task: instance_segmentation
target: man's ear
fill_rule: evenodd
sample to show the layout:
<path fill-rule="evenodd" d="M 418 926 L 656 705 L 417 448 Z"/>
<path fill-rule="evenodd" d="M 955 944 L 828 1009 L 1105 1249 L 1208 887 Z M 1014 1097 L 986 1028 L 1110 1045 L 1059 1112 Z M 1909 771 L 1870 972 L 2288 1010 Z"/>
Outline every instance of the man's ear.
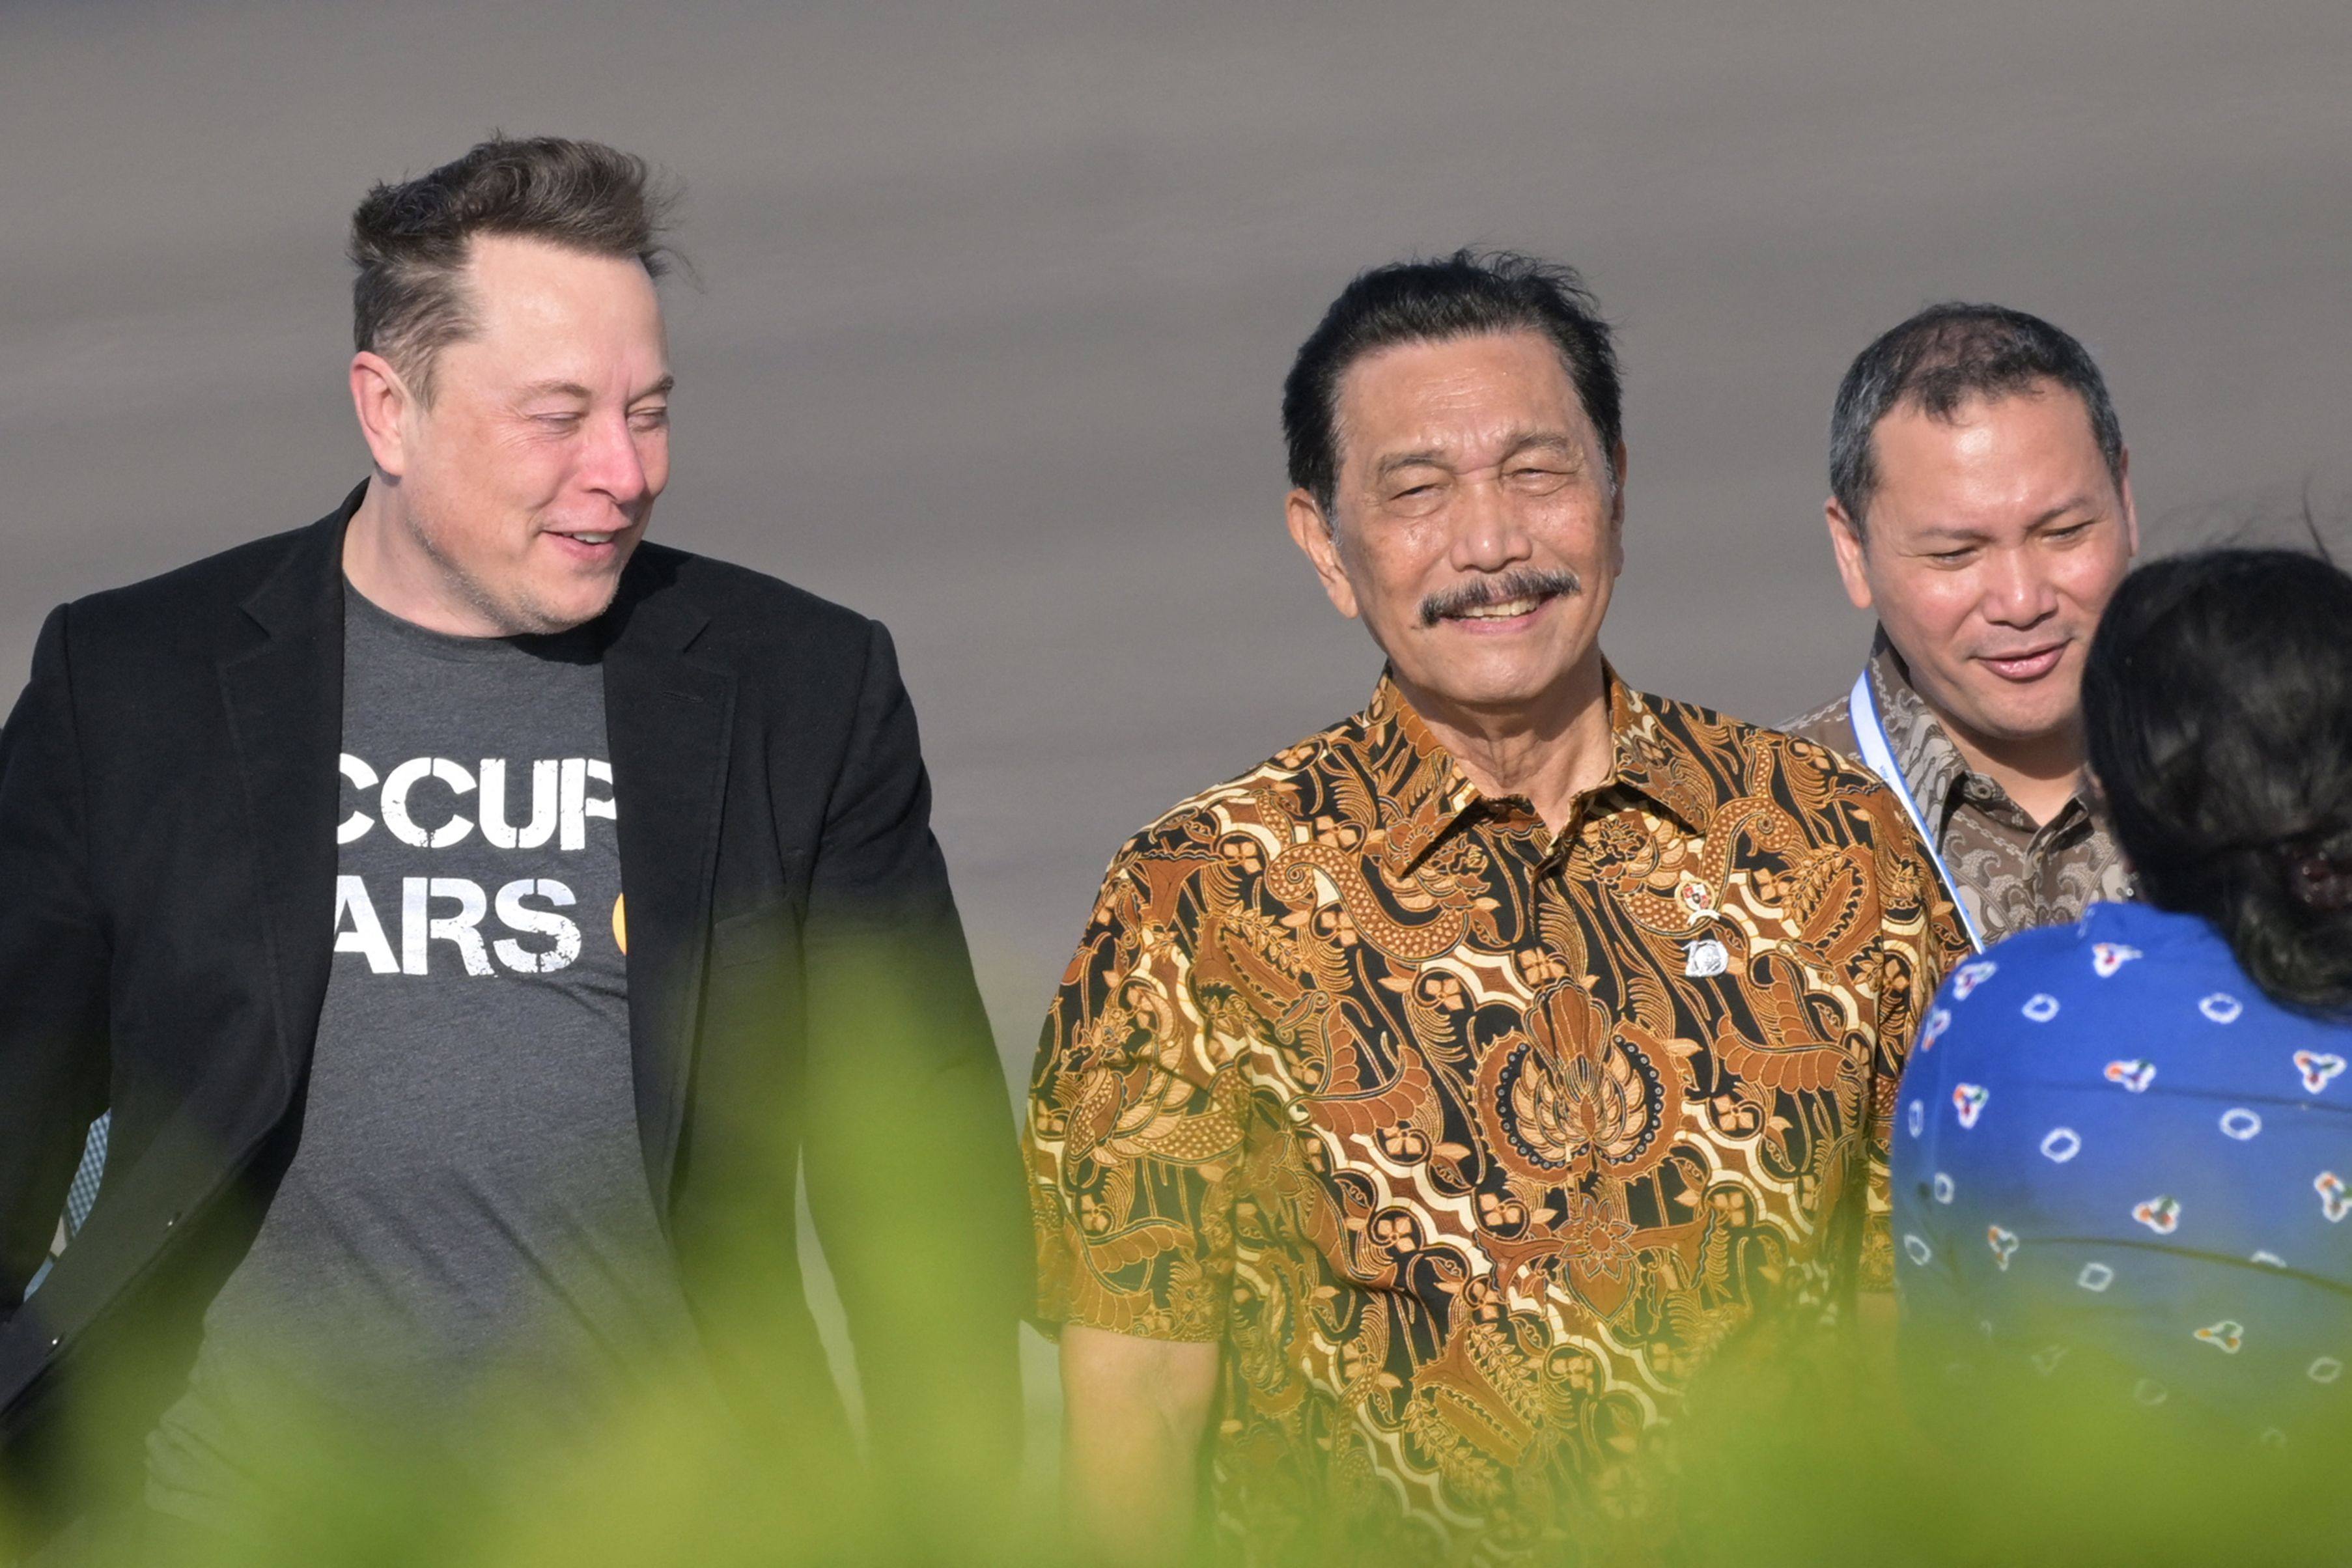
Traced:
<path fill-rule="evenodd" d="M 1285 500 L 1286 522 L 1291 537 L 1311 563 L 1331 603 L 1345 616 L 1356 619 L 1359 613 L 1355 593 L 1342 565 L 1333 526 L 1314 497 L 1303 489 L 1293 489 Z"/>
<path fill-rule="evenodd" d="M 1621 438 L 1613 446 L 1611 456 L 1611 465 L 1614 479 L 1611 505 L 1612 567 L 1612 576 L 1622 576 L 1624 569 L 1623 528 L 1625 496 L 1628 476 L 1626 447 Z"/>
<path fill-rule="evenodd" d="M 384 358 L 370 350 L 355 353 L 348 372 L 356 416 L 376 468 L 392 479 L 401 478 L 407 465 L 408 416 L 415 405 L 415 397 L 397 370 Z"/>
<path fill-rule="evenodd" d="M 1832 496 L 1825 505 L 1825 517 L 1837 566 L 1849 600 L 1857 609 L 1872 609 L 1874 599 L 1866 572 L 1866 548 L 1862 525 L 1849 516 L 1840 500 Z"/>
<path fill-rule="evenodd" d="M 2127 538 L 2128 554 L 2135 559 L 2139 552 L 2140 543 L 2135 506 L 2129 479 L 2129 452 L 2127 447 L 2119 450 L 2117 470 L 2117 486 Z"/>

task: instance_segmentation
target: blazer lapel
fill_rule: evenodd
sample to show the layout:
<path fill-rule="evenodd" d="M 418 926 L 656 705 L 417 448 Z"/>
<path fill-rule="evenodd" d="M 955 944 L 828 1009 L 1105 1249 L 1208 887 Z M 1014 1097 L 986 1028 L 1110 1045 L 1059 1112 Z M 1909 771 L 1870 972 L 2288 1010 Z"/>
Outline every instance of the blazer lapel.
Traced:
<path fill-rule="evenodd" d="M 626 960 L 636 1110 L 647 1174 L 664 1223 L 684 1116 L 701 994 L 720 819 L 729 761 L 736 684 L 732 674 L 685 657 L 707 619 L 670 585 L 674 564 L 643 551 L 629 568 L 610 620 L 604 666 L 607 733 L 614 775 L 626 931 Z"/>
<path fill-rule="evenodd" d="M 268 919 L 267 935 L 277 998 L 277 1041 L 287 1084 L 298 1083 L 307 1069 L 330 973 L 336 849 L 337 768 L 342 718 L 343 616 L 341 545 L 345 526 L 366 488 L 362 484 L 336 513 L 312 525 L 283 564 L 242 606 L 268 637 L 257 647 L 221 659 L 218 668 L 232 741 L 244 785 L 248 830 Z"/>

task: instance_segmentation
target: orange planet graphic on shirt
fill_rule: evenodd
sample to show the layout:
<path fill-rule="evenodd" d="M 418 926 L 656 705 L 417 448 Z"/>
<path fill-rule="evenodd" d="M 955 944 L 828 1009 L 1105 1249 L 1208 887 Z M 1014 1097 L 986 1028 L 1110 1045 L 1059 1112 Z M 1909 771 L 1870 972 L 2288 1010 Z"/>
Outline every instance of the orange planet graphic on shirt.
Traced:
<path fill-rule="evenodd" d="M 616 896 L 612 914 L 612 931 L 617 947 L 625 957 L 627 951 L 626 924 L 625 904 L 625 895 Z"/>

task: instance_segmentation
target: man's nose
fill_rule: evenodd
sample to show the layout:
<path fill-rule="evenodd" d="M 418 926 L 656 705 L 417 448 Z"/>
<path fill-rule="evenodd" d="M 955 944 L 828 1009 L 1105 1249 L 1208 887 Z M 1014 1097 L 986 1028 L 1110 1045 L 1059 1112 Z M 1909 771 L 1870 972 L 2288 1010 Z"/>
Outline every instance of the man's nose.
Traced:
<path fill-rule="evenodd" d="M 586 434 L 587 447 L 580 477 L 590 489 L 607 494 L 620 506 L 633 505 L 646 498 L 651 487 L 646 461 L 625 416 L 593 420 Z"/>
<path fill-rule="evenodd" d="M 2046 574 L 2027 550 L 1997 551 L 1990 561 L 1983 610 L 1987 619 L 2000 626 L 2032 626 L 2056 611 L 2058 595 Z"/>
<path fill-rule="evenodd" d="M 1499 572 L 1529 557 L 1531 538 L 1511 497 L 1506 493 L 1496 474 L 1474 478 L 1460 489 L 1454 521 L 1452 564 L 1460 570 L 1489 573 Z"/>

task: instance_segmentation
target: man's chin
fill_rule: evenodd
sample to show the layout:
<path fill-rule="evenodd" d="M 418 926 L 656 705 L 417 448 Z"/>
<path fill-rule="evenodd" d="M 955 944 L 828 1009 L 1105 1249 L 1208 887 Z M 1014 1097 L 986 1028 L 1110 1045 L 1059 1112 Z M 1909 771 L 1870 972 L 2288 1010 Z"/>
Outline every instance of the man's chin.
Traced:
<path fill-rule="evenodd" d="M 2010 744 L 2032 744 L 2074 730 L 2079 723 L 2079 685 L 2069 681 L 2067 689 L 2026 693 L 2009 691 L 1972 700 L 1967 711 L 1948 715 L 1987 742 Z M 2039 700 L 2020 700 L 2031 695 Z"/>
<path fill-rule="evenodd" d="M 503 606 L 502 617 L 508 627 L 508 635 L 551 636 L 572 630 L 595 620 L 608 610 L 617 592 L 617 574 L 612 581 L 599 584 L 596 591 L 583 591 L 584 584 L 573 584 L 565 593 L 535 595 Z"/>
<path fill-rule="evenodd" d="M 1409 687 L 1417 688 L 1424 697 L 1464 710 L 1492 714 L 1505 714 L 1538 709 L 1553 699 L 1574 672 L 1573 665 L 1554 668 L 1462 669 L 1446 668 L 1415 671 L 1398 669 Z"/>

